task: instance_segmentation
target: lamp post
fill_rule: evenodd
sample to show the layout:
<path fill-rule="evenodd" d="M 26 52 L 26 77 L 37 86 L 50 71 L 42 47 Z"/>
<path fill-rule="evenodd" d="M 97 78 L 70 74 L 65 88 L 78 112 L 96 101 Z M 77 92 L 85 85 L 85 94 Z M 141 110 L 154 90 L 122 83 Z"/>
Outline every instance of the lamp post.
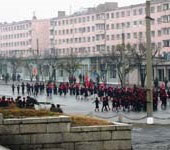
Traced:
<path fill-rule="evenodd" d="M 147 124 L 152 124 L 154 123 L 153 116 L 153 101 L 152 84 L 152 57 L 151 40 L 151 23 L 149 22 L 153 19 L 150 16 L 150 0 L 146 0 L 146 35 L 147 51 Z"/>

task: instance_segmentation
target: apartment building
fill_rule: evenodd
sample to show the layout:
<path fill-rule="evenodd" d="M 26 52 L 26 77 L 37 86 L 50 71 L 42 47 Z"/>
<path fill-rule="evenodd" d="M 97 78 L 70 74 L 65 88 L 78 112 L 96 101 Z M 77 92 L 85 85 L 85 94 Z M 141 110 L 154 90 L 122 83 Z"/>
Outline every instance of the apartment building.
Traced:
<path fill-rule="evenodd" d="M 100 5 L 95 8 L 89 8 L 86 10 L 81 12 L 77 12 L 70 16 L 65 16 L 64 13 L 56 18 L 51 19 L 51 27 L 50 31 L 51 39 L 50 39 L 53 44 L 53 48 L 58 49 L 59 53 L 63 55 L 70 52 L 74 52 L 81 55 L 86 54 L 96 55 L 102 51 L 107 51 L 114 50 L 115 46 L 122 43 L 122 32 L 125 36 L 125 44 L 129 43 L 133 45 L 137 48 L 140 43 L 145 43 L 146 39 L 145 15 L 145 3 L 141 4 L 124 7 L 118 7 L 118 3 L 106 3 Z M 170 52 L 170 0 L 153 0 L 151 4 L 151 16 L 153 19 L 151 23 L 151 29 L 152 45 L 153 49 L 160 49 L 160 53 L 166 52 Z"/>
<path fill-rule="evenodd" d="M 28 20 L 16 22 L 8 23 L 1 23 L 0 26 L 0 52 L 2 55 L 11 56 L 15 55 L 20 56 L 28 56 L 42 51 L 49 48 L 49 38 L 50 32 L 49 34 L 50 23 L 49 19 L 38 20 L 35 16 L 34 16 L 32 20 Z"/>
<path fill-rule="evenodd" d="M 59 11 L 57 17 L 48 19 L 39 20 L 34 16 L 32 20 L 20 21 L 22 22 L 4 23 L 0 24 L 0 53 L 4 53 L 10 55 L 18 53 L 27 56 L 34 54 L 42 53 L 47 51 L 56 50 L 58 55 L 65 56 L 73 52 L 85 58 L 82 63 L 82 69 L 77 74 L 89 74 L 92 78 L 95 76 L 96 72 L 101 75 L 107 76 L 107 81 L 114 83 L 119 83 L 117 72 L 115 67 L 103 73 L 96 69 L 92 70 L 93 66 L 97 63 L 97 58 L 100 54 L 114 50 L 117 45 L 122 43 L 122 35 L 125 35 L 125 44 L 129 43 L 138 49 L 139 45 L 146 42 L 145 11 L 145 3 L 123 7 L 118 7 L 118 3 L 112 2 L 107 2 L 107 3 L 98 5 L 97 7 L 92 8 L 88 8 L 80 12 L 77 12 L 71 15 L 67 16 L 64 11 Z M 151 5 L 151 34 L 153 51 L 158 49 L 160 54 L 165 52 L 170 53 L 170 0 L 152 0 Z M 159 76 L 160 80 L 164 80 L 164 76 L 168 76 L 170 81 L 170 66 L 166 65 L 166 67 L 162 65 L 159 69 L 159 67 L 153 72 Z M 139 81 L 139 72 L 134 70 L 134 73 L 130 75 L 128 81 Z M 64 77 L 60 70 L 57 70 L 57 76 L 59 81 L 64 81 L 67 76 Z"/>

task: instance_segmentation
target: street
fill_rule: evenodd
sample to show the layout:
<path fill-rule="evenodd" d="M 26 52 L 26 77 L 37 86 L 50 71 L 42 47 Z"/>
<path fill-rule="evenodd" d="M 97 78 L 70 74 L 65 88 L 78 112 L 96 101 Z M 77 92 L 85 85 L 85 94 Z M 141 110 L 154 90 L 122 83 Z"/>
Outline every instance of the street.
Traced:
<path fill-rule="evenodd" d="M 67 95 L 66 97 L 62 96 L 55 96 L 53 95 L 52 99 L 47 98 L 45 94 L 39 96 L 35 98 L 40 102 L 47 102 L 56 104 L 60 104 L 64 112 L 68 114 L 81 114 L 96 117 L 98 117 L 112 121 L 120 121 L 120 115 L 122 115 L 122 117 L 121 121 L 124 122 L 134 124 L 134 127 L 132 131 L 132 139 L 133 149 L 136 150 L 166 150 L 170 149 L 170 141 L 169 143 L 170 137 L 170 119 L 165 119 L 166 118 L 168 118 L 170 113 L 170 108 L 168 104 L 167 110 L 161 110 L 159 105 L 159 107 L 158 111 L 154 113 L 154 117 L 155 116 L 159 118 L 164 118 L 164 119 L 155 119 L 155 123 L 161 125 L 153 125 L 149 126 L 150 125 L 145 125 L 146 121 L 146 113 L 142 112 L 138 113 L 134 112 L 125 112 L 127 113 L 119 112 L 111 112 L 113 111 L 105 112 L 94 112 L 94 109 L 95 105 L 93 104 L 93 100 L 76 100 L 74 96 L 71 96 Z M 17 97 L 19 95 L 13 95 L 12 92 L 11 87 L 7 85 L 0 85 L 0 95 L 4 95 Z M 41 107 L 49 109 L 51 105 L 42 105 Z M 100 107 L 101 109 L 101 105 L 100 103 Z M 160 124 L 164 124 L 166 125 L 162 125 Z"/>

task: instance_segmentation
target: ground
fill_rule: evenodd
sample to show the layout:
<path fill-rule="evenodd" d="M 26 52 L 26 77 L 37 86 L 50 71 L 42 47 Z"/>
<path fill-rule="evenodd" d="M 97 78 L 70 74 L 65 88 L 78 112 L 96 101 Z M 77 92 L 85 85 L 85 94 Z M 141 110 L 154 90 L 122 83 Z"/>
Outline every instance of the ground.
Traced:
<path fill-rule="evenodd" d="M 80 101 L 82 100 L 77 101 L 74 96 L 71 96 L 67 95 L 66 97 L 62 96 L 63 97 L 57 96 L 53 96 L 52 99 L 47 98 L 45 94 L 37 97 L 38 101 L 45 102 L 47 102 L 56 104 L 60 104 L 64 112 L 70 114 L 82 114 L 92 116 L 97 116 L 101 118 L 106 119 L 113 121 L 119 121 L 126 122 L 134 124 L 134 127 L 132 133 L 132 137 L 133 149 L 136 150 L 151 150 L 149 149 L 158 150 L 166 150 L 170 149 L 170 141 L 169 143 L 170 137 L 170 115 L 169 117 L 170 111 L 170 107 L 168 102 L 168 105 L 167 110 L 163 111 L 160 108 L 160 103 L 159 106 L 159 110 L 153 114 L 153 115 L 158 118 L 154 120 L 156 124 L 167 124 L 165 125 L 151 125 L 153 126 L 145 125 L 140 124 L 142 123 L 146 123 L 146 118 L 142 118 L 146 116 L 146 113 L 143 112 L 139 113 L 129 112 L 131 113 L 125 112 L 127 113 L 118 112 L 120 113 L 112 112 L 94 112 L 94 105 L 93 100 L 88 100 Z M 16 98 L 17 94 L 13 95 L 12 93 L 11 86 L 7 85 L 0 85 L 0 95 L 14 96 Z M 47 106 L 42 105 L 42 107 L 50 108 L 50 105 L 45 105 Z M 100 103 L 100 107 L 101 109 L 101 105 Z M 137 119 L 141 118 L 141 120 Z"/>
<path fill-rule="evenodd" d="M 143 125 L 137 125 L 137 126 L 133 128 L 132 137 L 133 149 L 136 150 L 170 150 L 170 126 L 168 125 L 155 125 L 150 126 L 146 125 L 142 126 Z"/>

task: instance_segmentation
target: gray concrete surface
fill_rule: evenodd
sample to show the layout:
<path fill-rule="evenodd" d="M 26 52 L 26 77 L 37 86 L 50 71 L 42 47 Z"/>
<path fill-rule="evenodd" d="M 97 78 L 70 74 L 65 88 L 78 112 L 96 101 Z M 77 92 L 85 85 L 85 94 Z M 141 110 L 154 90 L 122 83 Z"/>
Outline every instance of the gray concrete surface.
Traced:
<path fill-rule="evenodd" d="M 71 96 L 67 95 L 66 97 L 54 96 L 53 95 L 52 99 L 47 98 L 45 94 L 37 97 L 38 101 L 44 102 L 48 102 L 56 104 L 61 104 L 61 106 L 65 113 L 72 114 L 83 114 L 91 116 L 95 116 L 99 117 L 113 121 L 119 121 L 120 119 L 120 115 L 122 115 L 122 122 L 123 122 L 135 124 L 140 124 L 134 127 L 132 134 L 133 149 L 136 150 L 170 150 L 170 105 L 168 101 L 168 103 L 167 110 L 161 110 L 160 106 L 160 102 L 158 111 L 153 114 L 156 118 L 157 117 L 161 119 L 154 119 L 155 123 L 161 125 L 155 125 L 151 126 L 147 125 L 141 125 L 146 123 L 146 117 L 145 119 L 137 120 L 147 115 L 143 112 L 138 113 L 132 112 L 128 113 L 128 112 L 124 113 L 120 112 L 119 113 L 113 112 L 94 112 L 94 107 L 93 100 L 91 100 L 77 101 L 74 96 Z M 13 96 L 12 93 L 11 88 L 10 86 L 0 85 L 0 95 L 6 95 Z M 42 105 L 43 108 L 48 108 L 51 106 L 49 105 Z M 18 96 L 15 93 L 14 97 Z M 101 109 L 101 104 L 100 107 Z M 129 118 L 124 118 L 127 117 Z"/>

